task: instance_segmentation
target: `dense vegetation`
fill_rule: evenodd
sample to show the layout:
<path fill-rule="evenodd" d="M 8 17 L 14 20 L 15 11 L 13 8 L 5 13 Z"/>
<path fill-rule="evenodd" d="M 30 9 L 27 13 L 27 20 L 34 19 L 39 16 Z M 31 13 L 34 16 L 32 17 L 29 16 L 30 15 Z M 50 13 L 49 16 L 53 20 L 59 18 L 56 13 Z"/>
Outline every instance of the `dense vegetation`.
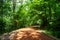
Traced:
<path fill-rule="evenodd" d="M 0 0 L 0 34 L 2 34 L 6 32 L 10 32 L 10 31 L 24 27 L 38 24 L 40 27 L 40 29 L 45 29 L 48 33 L 48 31 L 51 32 L 47 34 L 50 34 L 56 37 L 60 38 L 60 1 L 58 0 Z"/>

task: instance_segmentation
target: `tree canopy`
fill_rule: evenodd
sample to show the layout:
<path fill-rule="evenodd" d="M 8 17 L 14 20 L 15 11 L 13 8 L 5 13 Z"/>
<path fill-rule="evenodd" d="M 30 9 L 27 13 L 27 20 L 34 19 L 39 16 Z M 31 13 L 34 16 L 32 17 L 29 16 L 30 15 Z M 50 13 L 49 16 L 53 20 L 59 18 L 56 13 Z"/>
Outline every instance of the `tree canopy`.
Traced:
<path fill-rule="evenodd" d="M 0 34 L 2 34 L 6 32 L 9 32 L 16 29 L 22 28 L 28 26 L 37 25 L 41 26 L 38 28 L 41 29 L 46 30 L 47 34 L 50 34 L 56 37 L 60 38 L 60 1 L 58 0 L 0 0 Z"/>

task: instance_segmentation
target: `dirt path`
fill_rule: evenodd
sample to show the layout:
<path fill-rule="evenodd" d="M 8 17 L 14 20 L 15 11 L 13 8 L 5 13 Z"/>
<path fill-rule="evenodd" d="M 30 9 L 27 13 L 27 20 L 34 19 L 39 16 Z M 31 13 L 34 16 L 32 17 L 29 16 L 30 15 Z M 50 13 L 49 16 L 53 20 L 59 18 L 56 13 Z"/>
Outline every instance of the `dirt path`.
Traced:
<path fill-rule="evenodd" d="M 20 29 L 13 31 L 9 33 L 5 33 L 5 34 L 1 36 L 0 40 L 58 40 L 58 39 L 52 36 L 50 36 L 46 34 L 40 30 L 38 30 L 31 28 L 24 28 Z"/>

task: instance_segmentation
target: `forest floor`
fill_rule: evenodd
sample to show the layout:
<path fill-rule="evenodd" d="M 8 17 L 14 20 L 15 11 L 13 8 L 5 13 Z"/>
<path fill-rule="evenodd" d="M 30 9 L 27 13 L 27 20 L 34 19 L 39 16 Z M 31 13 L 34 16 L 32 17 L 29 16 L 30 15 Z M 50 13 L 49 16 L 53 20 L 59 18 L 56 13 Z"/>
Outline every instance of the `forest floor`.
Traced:
<path fill-rule="evenodd" d="M 9 33 L 4 33 L 1 37 L 0 35 L 0 40 L 60 40 L 60 39 L 54 37 L 46 34 L 40 30 L 36 30 L 31 28 L 23 28 L 21 29 L 20 29 L 13 31 Z"/>

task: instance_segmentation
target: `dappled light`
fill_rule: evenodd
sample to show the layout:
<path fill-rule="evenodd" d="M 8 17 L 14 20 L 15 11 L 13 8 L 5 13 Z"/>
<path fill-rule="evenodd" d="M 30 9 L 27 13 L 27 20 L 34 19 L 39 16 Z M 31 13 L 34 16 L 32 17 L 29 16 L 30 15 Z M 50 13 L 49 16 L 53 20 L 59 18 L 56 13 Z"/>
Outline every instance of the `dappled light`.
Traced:
<path fill-rule="evenodd" d="M 23 40 L 22 38 L 24 38 L 27 40 L 29 40 L 27 39 L 25 38 L 30 38 L 29 39 L 30 40 L 33 40 L 31 39 L 36 40 L 34 39 L 39 40 L 44 40 L 47 35 L 50 35 L 51 35 L 57 38 L 60 38 L 60 1 L 58 0 L 0 0 L 0 36 L 2 36 L 4 38 L 3 36 L 6 32 L 7 34 L 13 31 L 14 30 L 19 30 L 17 34 L 16 33 L 17 38 L 15 39 L 19 40 L 21 36 L 21 38 Z M 28 29 L 26 27 L 29 27 L 32 26 L 36 26 L 36 28 L 34 28 L 40 31 L 42 30 L 46 31 L 40 35 L 40 33 L 36 33 L 36 30 L 32 29 L 34 30 L 31 29 L 31 31 L 34 31 L 32 32 L 26 32 L 30 34 L 29 35 L 28 37 L 27 34 L 24 32 L 19 32 L 20 30 L 18 29 L 25 28 L 22 30 L 26 31 L 27 30 L 28 31 L 30 31 L 30 28 Z M 51 39 L 48 37 L 47 36 L 46 40 L 48 39 L 49 40 Z M 25 35 L 25 37 L 22 37 L 23 35 L 24 33 Z M 15 36 L 15 33 L 14 34 L 13 36 Z M 43 37 L 40 39 L 38 38 Z M 14 40 L 15 37 L 14 38 L 12 37 Z M 45 33 L 47 34 L 46 36 Z M 26 30 L 24 29 L 26 28 Z M 52 38 L 51 40 L 53 40 Z M 34 34 L 35 33 L 37 34 Z M 38 36 L 39 35 L 41 36 Z"/>

